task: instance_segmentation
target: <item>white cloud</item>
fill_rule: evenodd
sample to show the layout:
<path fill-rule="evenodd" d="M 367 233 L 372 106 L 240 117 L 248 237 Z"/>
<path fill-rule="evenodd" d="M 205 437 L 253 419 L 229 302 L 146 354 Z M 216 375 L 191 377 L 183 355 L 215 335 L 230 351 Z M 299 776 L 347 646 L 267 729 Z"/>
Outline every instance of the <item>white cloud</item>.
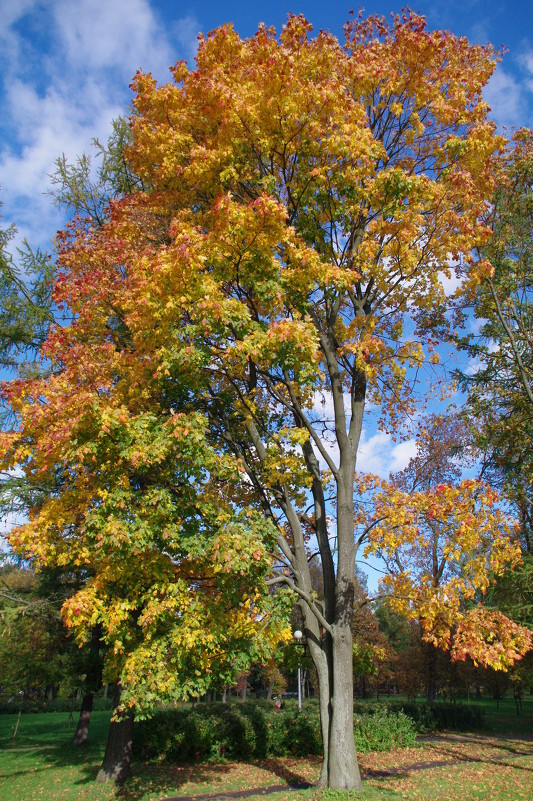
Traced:
<path fill-rule="evenodd" d="M 391 435 L 381 432 L 377 432 L 369 437 L 368 429 L 364 426 L 361 438 L 357 459 L 357 470 L 361 472 L 373 473 L 382 477 L 388 477 L 389 473 L 399 471 L 405 468 L 412 457 L 416 455 L 416 441 L 412 439 L 400 442 L 394 442 Z M 333 432 L 334 422 L 333 401 L 331 393 L 320 393 L 315 394 L 313 409 L 317 418 L 328 424 L 328 430 L 322 437 L 322 444 L 335 464 L 339 464 L 339 454 L 337 442 Z M 344 405 L 347 416 L 347 422 L 349 422 L 350 397 L 346 392 L 344 398 Z M 325 468 L 325 461 L 320 457 L 321 466 Z M 370 411 L 370 404 L 367 404 L 366 411 Z"/>
<path fill-rule="evenodd" d="M 146 0 L 76 0 L 56 0 L 53 11 L 58 36 L 69 64 L 89 72 L 116 67 L 128 78 L 139 68 L 163 76 L 175 57 L 163 26 Z"/>
<path fill-rule="evenodd" d="M 519 58 L 519 62 L 523 68 L 526 74 L 526 78 L 525 83 L 529 91 L 533 93 L 533 50 L 528 50 Z"/>
<path fill-rule="evenodd" d="M 514 77 L 504 70 L 499 64 L 484 90 L 484 97 L 491 108 L 490 117 L 496 121 L 500 126 L 515 125 L 523 116 L 523 88 Z"/>
<path fill-rule="evenodd" d="M 70 161 L 83 152 L 90 151 L 92 137 L 106 140 L 114 117 L 126 112 L 131 99 L 129 84 L 137 68 L 152 73 L 159 82 L 169 80 L 168 68 L 180 58 L 189 58 L 195 53 L 198 24 L 190 16 L 166 27 L 147 0 L 4 0 L 0 33 L 0 61 L 3 83 L 2 105 L 4 110 L 0 146 L 1 200 L 4 204 L 3 215 L 5 223 L 15 222 L 33 244 L 46 246 L 63 221 L 44 194 L 50 185 L 49 177 L 57 157 L 64 153 Z"/>
<path fill-rule="evenodd" d="M 469 361 L 467 366 L 464 372 L 467 375 L 474 375 L 480 371 L 484 367 L 484 363 L 479 357 L 475 357 L 475 358 Z"/>
<path fill-rule="evenodd" d="M 406 441 L 395 444 L 392 448 L 391 455 L 390 472 L 397 472 L 403 470 L 409 464 L 410 460 L 416 456 L 417 452 L 417 445 L 415 440 L 411 439 Z"/>
<path fill-rule="evenodd" d="M 27 14 L 36 6 L 36 0 L 3 0 L 2 5 L 2 12 L 0 16 L 0 38 L 8 38 L 8 34 L 9 30 L 16 22 Z"/>
<path fill-rule="evenodd" d="M 450 260 L 449 267 L 449 276 L 443 271 L 439 271 L 439 280 L 444 290 L 446 297 L 452 297 L 462 284 L 464 279 L 457 274 L 456 268 L 458 265 Z"/>
<path fill-rule="evenodd" d="M 368 438 L 364 430 L 358 454 L 357 465 L 357 471 L 372 473 L 385 478 L 392 472 L 397 472 L 404 469 L 417 451 L 416 441 L 412 439 L 403 442 L 395 443 L 389 434 L 379 432 Z"/>
<path fill-rule="evenodd" d="M 484 92 L 484 96 L 492 110 L 490 117 L 496 121 L 500 127 L 521 127 L 525 125 L 531 126 L 533 121 L 533 50 L 529 48 L 515 54 L 512 72 L 499 63 Z"/>

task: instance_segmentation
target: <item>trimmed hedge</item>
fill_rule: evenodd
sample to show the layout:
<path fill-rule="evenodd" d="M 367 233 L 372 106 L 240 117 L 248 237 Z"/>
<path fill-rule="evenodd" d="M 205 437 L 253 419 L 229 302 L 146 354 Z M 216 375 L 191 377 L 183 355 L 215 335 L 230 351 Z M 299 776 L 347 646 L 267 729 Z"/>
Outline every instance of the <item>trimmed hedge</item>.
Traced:
<path fill-rule="evenodd" d="M 190 710 L 168 710 L 157 712 L 150 720 L 136 722 L 134 740 L 134 753 L 144 759 L 162 757 L 174 761 L 186 761 L 207 759 L 263 757 L 291 754 L 299 755 L 318 754 L 322 752 L 319 717 L 314 709 L 304 709 L 299 715 L 295 705 L 287 704 L 285 708 L 277 712 L 271 707 L 248 703 L 223 705 L 219 704 L 202 705 Z"/>
<path fill-rule="evenodd" d="M 484 728 L 485 722 L 485 711 L 475 706 L 467 706 L 460 704 L 438 702 L 431 705 L 428 705 L 434 720 L 434 727 L 438 729 L 448 729 L 467 730 Z"/>
<path fill-rule="evenodd" d="M 318 705 L 307 703 L 299 714 L 296 704 L 289 702 L 281 710 L 275 711 L 271 705 L 247 704 L 220 704 L 202 705 L 190 710 L 167 710 L 157 712 L 151 719 L 136 723 L 134 739 L 134 753 L 142 759 L 163 758 L 173 761 L 188 761 L 229 758 L 259 758 L 291 754 L 302 755 L 322 755 L 322 745 Z M 375 714 L 366 712 L 356 717 L 356 746 L 359 751 L 384 750 L 415 744 L 416 725 L 403 711 L 389 711 L 381 704 Z"/>
<path fill-rule="evenodd" d="M 464 705 L 460 703 L 448 703 L 439 701 L 432 703 L 424 702 L 420 703 L 397 701 L 390 699 L 384 701 L 355 701 L 354 706 L 355 714 L 373 714 L 385 708 L 392 713 L 402 712 L 415 722 L 417 732 L 423 732 L 429 729 L 436 729 L 441 730 L 446 729 L 467 730 L 483 728 L 485 724 L 485 711 L 476 706 Z"/>
<path fill-rule="evenodd" d="M 401 747 L 407 747 L 415 745 L 417 732 L 415 722 L 402 711 L 392 712 L 383 706 L 372 714 L 366 713 L 355 717 L 354 735 L 356 748 L 359 753 L 366 753 L 372 751 L 387 751 Z"/>

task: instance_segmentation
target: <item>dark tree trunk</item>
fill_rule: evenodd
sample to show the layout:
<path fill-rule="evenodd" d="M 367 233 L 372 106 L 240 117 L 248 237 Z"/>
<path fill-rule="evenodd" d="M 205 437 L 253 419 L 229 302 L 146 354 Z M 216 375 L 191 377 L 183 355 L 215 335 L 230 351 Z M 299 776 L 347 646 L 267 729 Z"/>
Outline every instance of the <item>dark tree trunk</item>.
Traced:
<path fill-rule="evenodd" d="M 77 728 L 72 742 L 76 745 L 80 745 L 86 742 L 88 735 L 89 727 L 93 704 L 93 692 L 89 691 L 83 696 L 79 718 Z"/>
<path fill-rule="evenodd" d="M 101 626 L 95 626 L 92 631 L 91 638 L 89 663 L 87 669 L 86 689 L 83 696 L 77 728 L 73 740 L 74 745 L 82 745 L 88 738 L 89 727 L 93 705 L 94 693 L 98 690 L 101 685 L 102 679 L 102 664 L 100 656 Z"/>
<path fill-rule="evenodd" d="M 98 783 L 113 782 L 119 784 L 129 777 L 130 771 L 134 719 L 132 713 L 119 716 L 116 720 L 111 721 L 104 758 L 96 780 Z M 113 706 L 114 714 L 120 702 L 121 690 L 120 684 L 117 683 L 114 693 Z"/>

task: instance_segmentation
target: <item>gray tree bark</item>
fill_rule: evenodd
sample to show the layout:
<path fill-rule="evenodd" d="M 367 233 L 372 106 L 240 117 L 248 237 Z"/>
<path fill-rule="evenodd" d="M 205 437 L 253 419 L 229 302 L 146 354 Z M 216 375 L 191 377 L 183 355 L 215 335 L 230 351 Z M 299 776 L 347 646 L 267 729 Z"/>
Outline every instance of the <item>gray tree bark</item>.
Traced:
<path fill-rule="evenodd" d="M 131 760 L 134 718 L 132 714 L 126 714 L 121 716 L 116 720 L 111 721 L 104 758 L 96 780 L 99 783 L 112 782 L 120 785 L 129 777 L 131 770 Z M 114 692 L 114 714 L 120 702 L 121 688 L 118 682 Z"/>

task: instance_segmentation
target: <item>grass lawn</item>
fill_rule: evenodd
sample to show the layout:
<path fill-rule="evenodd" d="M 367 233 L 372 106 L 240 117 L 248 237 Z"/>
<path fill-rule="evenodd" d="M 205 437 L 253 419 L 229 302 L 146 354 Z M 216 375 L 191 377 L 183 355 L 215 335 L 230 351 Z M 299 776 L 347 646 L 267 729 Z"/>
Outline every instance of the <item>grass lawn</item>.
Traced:
<path fill-rule="evenodd" d="M 227 793 L 233 791 L 316 781 L 321 764 L 317 758 L 281 758 L 250 762 L 203 763 L 191 765 L 134 762 L 132 779 L 122 788 L 98 785 L 94 782 L 104 750 L 110 712 L 95 712 L 91 722 L 90 741 L 78 750 L 70 745 L 75 723 L 67 713 L 22 714 L 17 738 L 12 740 L 17 715 L 0 715 L 0 801 L 152 801 L 168 797 Z M 502 700 L 498 712 L 494 702 L 475 701 L 484 705 L 491 728 L 482 734 L 446 734 L 421 740 L 417 747 L 384 753 L 361 755 L 360 762 L 364 783 L 363 801 L 382 801 L 426 799 L 430 801 L 530 801 L 533 797 L 533 699 L 527 698 L 522 715 L 517 717 L 513 699 Z M 305 790 L 283 790 L 274 794 L 274 801 L 347 801 L 352 794 L 332 791 L 321 793 L 312 788 Z M 258 801 L 262 794 L 249 795 L 250 801 Z"/>

